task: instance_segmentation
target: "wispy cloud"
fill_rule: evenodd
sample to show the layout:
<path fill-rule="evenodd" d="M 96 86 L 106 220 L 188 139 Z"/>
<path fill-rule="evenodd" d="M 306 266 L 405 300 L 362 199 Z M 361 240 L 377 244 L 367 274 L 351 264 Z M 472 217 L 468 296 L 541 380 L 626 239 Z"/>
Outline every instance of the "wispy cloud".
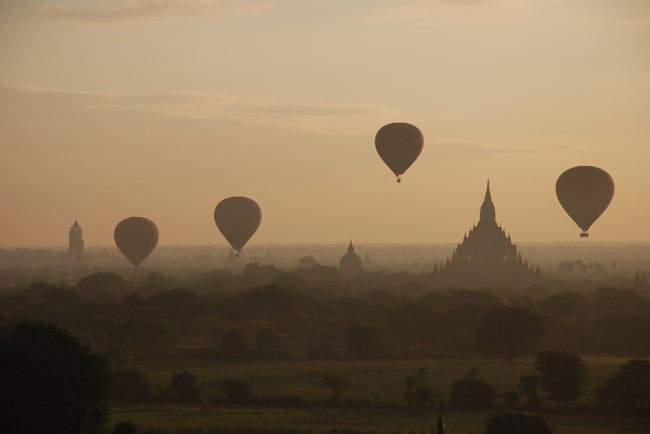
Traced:
<path fill-rule="evenodd" d="M 72 20 L 92 22 L 102 22 L 106 23 L 144 19 L 158 18 L 168 16 L 217 16 L 253 13 L 273 8 L 274 4 L 271 0 L 110 0 L 85 0 L 76 2 L 66 1 L 50 1 L 39 3 L 33 7 L 36 11 L 45 15 Z"/>
<path fill-rule="evenodd" d="M 49 98 L 65 99 L 69 103 L 87 110 L 111 110 L 143 115 L 157 115 L 189 119 L 224 119 L 233 121 L 291 128 L 331 134 L 359 134 L 370 126 L 375 127 L 391 117 L 403 115 L 387 108 L 373 105 L 338 104 L 314 100 L 297 100 L 278 98 L 185 91 L 135 95 L 122 95 L 106 92 L 50 88 L 29 83 L 8 82 L 0 84 L 5 92 L 10 91 Z"/>
<path fill-rule="evenodd" d="M 449 19 L 457 20 L 472 19 L 478 17 L 497 17 L 514 10 L 518 10 L 527 5 L 532 0 L 398 0 L 374 8 L 366 17 L 369 21 L 390 22 L 406 21 L 410 23 L 425 25 L 436 24 Z"/>

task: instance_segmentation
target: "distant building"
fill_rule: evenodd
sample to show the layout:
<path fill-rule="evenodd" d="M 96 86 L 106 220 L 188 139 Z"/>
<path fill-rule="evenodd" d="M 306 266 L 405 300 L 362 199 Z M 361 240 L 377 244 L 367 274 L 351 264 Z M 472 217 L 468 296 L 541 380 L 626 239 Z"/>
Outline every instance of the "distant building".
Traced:
<path fill-rule="evenodd" d="M 350 277 L 356 275 L 360 273 L 362 269 L 362 261 L 359 255 L 356 254 L 351 240 L 350 242 L 347 251 L 340 260 L 340 270 L 342 275 L 346 277 Z"/>
<path fill-rule="evenodd" d="M 73 258 L 80 259 L 82 258 L 84 249 L 83 230 L 76 219 L 73 224 L 69 230 L 69 240 L 68 255 Z"/>
<path fill-rule="evenodd" d="M 529 265 L 527 260 L 523 259 L 516 246 L 512 243 L 510 235 L 506 233 L 496 221 L 495 207 L 492 201 L 489 180 L 483 203 L 480 210 L 480 220 L 464 237 L 462 243 L 458 244 L 451 257 L 443 264 L 434 266 L 433 277 L 440 283 L 451 285 L 481 286 L 502 285 L 510 286 L 514 285 L 531 284 L 540 281 L 543 277 L 539 269 Z"/>
<path fill-rule="evenodd" d="M 298 263 L 298 268 L 310 268 L 316 265 L 318 265 L 318 262 L 311 256 L 305 256 L 301 258 L 300 259 Z"/>

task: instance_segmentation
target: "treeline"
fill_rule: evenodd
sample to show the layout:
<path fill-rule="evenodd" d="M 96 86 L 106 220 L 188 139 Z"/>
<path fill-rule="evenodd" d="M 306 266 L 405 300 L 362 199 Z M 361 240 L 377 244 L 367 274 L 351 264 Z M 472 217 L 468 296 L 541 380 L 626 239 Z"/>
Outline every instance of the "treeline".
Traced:
<path fill-rule="evenodd" d="M 108 360 L 90 351 L 88 347 L 59 327 L 35 322 L 18 324 L 0 342 L 0 428 L 1 432 L 86 434 L 98 432 L 108 419 L 108 401 L 137 401 L 146 400 L 150 383 L 140 371 L 112 369 Z M 505 406 L 514 409 L 537 410 L 541 405 L 537 389 L 543 390 L 547 398 L 554 400 L 560 405 L 577 400 L 584 391 L 586 368 L 580 356 L 564 352 L 543 352 L 536 355 L 534 373 L 524 374 L 519 380 L 519 390 L 528 397 L 520 406 L 515 391 L 503 395 Z M 619 373 L 609 378 L 597 392 L 601 410 L 617 410 L 650 416 L 650 360 L 632 359 L 622 366 Z M 495 410 L 496 404 L 496 387 L 481 379 L 473 369 L 469 374 L 453 383 L 448 393 L 448 406 L 464 410 Z M 551 430 L 542 417 L 522 413 L 509 412 L 495 414 L 487 422 L 486 433 L 520 432 L 549 434 Z M 443 401 L 444 392 L 437 390 L 428 382 L 425 369 L 421 369 L 416 373 L 405 378 L 403 396 L 407 406 L 429 408 Z M 201 403 L 201 383 L 198 376 L 189 372 L 177 372 L 171 376 L 171 390 L 177 403 Z M 259 404 L 250 384 L 231 378 L 220 381 L 219 388 L 223 398 L 215 404 Z M 331 392 L 330 404 L 350 406 L 351 402 L 342 400 L 347 381 L 336 377 L 325 377 L 321 384 Z M 121 423 L 112 432 L 116 434 L 133 434 L 138 428 L 131 423 Z M 273 404 L 296 405 L 300 402 L 273 402 Z"/>
<path fill-rule="evenodd" d="M 198 276 L 183 289 L 176 279 L 156 273 L 142 276 L 136 285 L 113 273 L 92 273 L 71 287 L 37 281 L 19 290 L 0 293 L 0 325 L 6 329 L 24 320 L 36 320 L 59 324 L 118 365 L 125 365 L 134 359 L 175 353 L 218 360 L 349 359 L 399 359 L 497 356 L 510 361 L 543 350 L 564 350 L 582 354 L 645 356 L 650 355 L 650 342 L 645 334 L 650 328 L 650 298 L 630 289 L 603 288 L 591 289 L 526 288 L 517 291 L 493 288 L 479 290 L 447 289 L 432 290 L 424 283 L 405 273 L 370 273 L 341 287 L 337 270 L 319 266 L 282 274 L 274 267 L 251 264 L 241 276 L 220 270 Z"/>

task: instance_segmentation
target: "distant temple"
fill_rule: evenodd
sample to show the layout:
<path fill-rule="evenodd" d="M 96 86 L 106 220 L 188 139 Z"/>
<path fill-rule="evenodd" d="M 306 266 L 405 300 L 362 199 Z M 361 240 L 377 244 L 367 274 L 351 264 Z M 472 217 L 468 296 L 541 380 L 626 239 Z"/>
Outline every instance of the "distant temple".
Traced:
<path fill-rule="evenodd" d="M 340 270 L 342 275 L 346 277 L 350 277 L 359 274 L 362 270 L 362 261 L 359 255 L 356 254 L 351 240 L 350 242 L 347 251 L 340 260 Z"/>
<path fill-rule="evenodd" d="M 77 220 L 75 220 L 73 224 L 69 230 L 69 240 L 68 255 L 73 258 L 79 259 L 83 256 L 84 246 L 83 233 L 82 229 Z"/>
<path fill-rule="evenodd" d="M 433 278 L 436 283 L 449 285 L 480 286 L 507 286 L 532 284 L 544 279 L 537 265 L 536 269 L 523 259 L 509 235 L 497 224 L 495 208 L 491 196 L 489 181 L 480 213 L 480 220 L 464 237 L 462 243 L 458 244 L 451 257 L 443 264 L 434 266 Z"/>

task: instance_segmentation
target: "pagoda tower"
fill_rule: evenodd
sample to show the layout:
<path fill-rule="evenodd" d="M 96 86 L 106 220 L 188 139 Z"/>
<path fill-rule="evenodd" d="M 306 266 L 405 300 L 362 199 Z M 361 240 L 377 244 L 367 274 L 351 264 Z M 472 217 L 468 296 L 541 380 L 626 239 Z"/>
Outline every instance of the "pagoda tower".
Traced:
<path fill-rule="evenodd" d="M 83 230 L 76 219 L 73 224 L 69 230 L 69 242 L 68 253 L 69 257 L 80 260 L 83 255 L 84 249 Z"/>
<path fill-rule="evenodd" d="M 446 263 L 433 272 L 434 279 L 447 284 L 459 284 L 469 286 L 512 285 L 531 284 L 539 281 L 542 277 L 541 273 L 523 259 L 516 246 L 512 241 L 510 235 L 497 223 L 495 207 L 492 198 L 489 181 L 488 180 L 483 202 L 480 208 L 479 221 L 464 236 L 462 242 L 458 244 L 451 257 Z"/>
<path fill-rule="evenodd" d="M 341 257 L 340 262 L 340 270 L 342 275 L 346 277 L 354 276 L 360 273 L 362 269 L 362 260 L 359 255 L 356 254 L 351 239 L 346 253 Z"/>

